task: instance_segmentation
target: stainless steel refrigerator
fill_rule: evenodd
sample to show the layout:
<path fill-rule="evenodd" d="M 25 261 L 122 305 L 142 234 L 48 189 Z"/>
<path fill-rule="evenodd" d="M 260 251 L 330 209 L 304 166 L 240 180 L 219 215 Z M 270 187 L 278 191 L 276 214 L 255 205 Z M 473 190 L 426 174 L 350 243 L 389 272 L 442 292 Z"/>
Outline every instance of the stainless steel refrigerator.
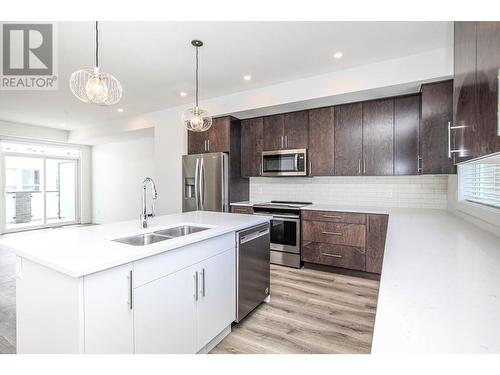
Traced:
<path fill-rule="evenodd" d="M 228 155 L 224 153 L 206 153 L 204 154 L 183 155 L 182 160 L 182 171 L 183 195 L 182 206 L 183 212 L 201 210 L 206 211 L 229 212 L 228 171 Z"/>

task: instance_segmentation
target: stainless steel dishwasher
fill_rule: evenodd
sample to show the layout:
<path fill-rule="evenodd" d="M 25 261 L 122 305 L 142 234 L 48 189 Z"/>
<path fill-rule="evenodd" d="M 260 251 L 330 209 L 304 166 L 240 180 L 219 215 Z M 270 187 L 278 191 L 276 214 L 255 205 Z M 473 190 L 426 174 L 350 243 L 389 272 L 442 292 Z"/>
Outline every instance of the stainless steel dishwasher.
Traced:
<path fill-rule="evenodd" d="M 236 322 L 238 323 L 252 311 L 269 296 L 270 290 L 270 236 L 269 223 L 265 223 L 245 230 L 237 233 L 236 271 L 237 273 L 236 306 L 237 317 Z"/>

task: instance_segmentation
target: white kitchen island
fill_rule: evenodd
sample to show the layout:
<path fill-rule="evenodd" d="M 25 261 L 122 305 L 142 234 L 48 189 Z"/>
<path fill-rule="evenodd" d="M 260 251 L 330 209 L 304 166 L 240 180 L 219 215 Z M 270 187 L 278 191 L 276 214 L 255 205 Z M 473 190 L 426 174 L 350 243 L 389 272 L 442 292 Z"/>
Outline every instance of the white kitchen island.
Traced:
<path fill-rule="evenodd" d="M 270 217 L 208 212 L 192 212 L 152 218 L 148 229 L 140 229 L 139 220 L 92 226 L 20 233 L 0 239 L 0 247 L 14 252 L 17 256 L 16 283 L 17 353 L 190 353 L 207 352 L 228 334 L 235 319 L 236 271 L 235 255 L 236 251 L 235 232 L 269 221 Z M 112 240 L 184 225 L 204 227 L 209 229 L 143 246 L 133 246 Z"/>

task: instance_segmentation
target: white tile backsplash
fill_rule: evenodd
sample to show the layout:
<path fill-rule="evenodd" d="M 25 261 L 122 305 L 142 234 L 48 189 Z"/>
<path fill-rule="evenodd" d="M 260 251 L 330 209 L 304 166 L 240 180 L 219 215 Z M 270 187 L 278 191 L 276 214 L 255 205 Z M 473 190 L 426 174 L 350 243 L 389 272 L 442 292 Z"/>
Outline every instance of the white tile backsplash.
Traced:
<path fill-rule="evenodd" d="M 250 200 L 255 201 L 282 200 L 303 201 L 310 201 L 314 203 L 348 205 L 398 207 L 447 209 L 448 175 L 436 176 L 367 176 L 345 177 L 337 176 L 333 177 L 289 178 L 279 178 L 259 177 L 250 179 Z"/>

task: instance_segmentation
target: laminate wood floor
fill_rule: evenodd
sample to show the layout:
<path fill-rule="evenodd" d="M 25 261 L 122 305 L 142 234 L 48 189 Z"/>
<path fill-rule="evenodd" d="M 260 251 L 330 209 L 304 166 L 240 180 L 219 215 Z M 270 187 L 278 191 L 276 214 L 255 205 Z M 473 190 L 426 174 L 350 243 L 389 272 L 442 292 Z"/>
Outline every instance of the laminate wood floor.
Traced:
<path fill-rule="evenodd" d="M 262 304 L 239 324 L 234 326 L 232 332 L 210 352 L 213 354 L 237 353 L 258 354 L 354 353 L 370 353 L 379 287 L 378 281 L 307 269 L 295 269 L 271 265 L 271 302 Z"/>

